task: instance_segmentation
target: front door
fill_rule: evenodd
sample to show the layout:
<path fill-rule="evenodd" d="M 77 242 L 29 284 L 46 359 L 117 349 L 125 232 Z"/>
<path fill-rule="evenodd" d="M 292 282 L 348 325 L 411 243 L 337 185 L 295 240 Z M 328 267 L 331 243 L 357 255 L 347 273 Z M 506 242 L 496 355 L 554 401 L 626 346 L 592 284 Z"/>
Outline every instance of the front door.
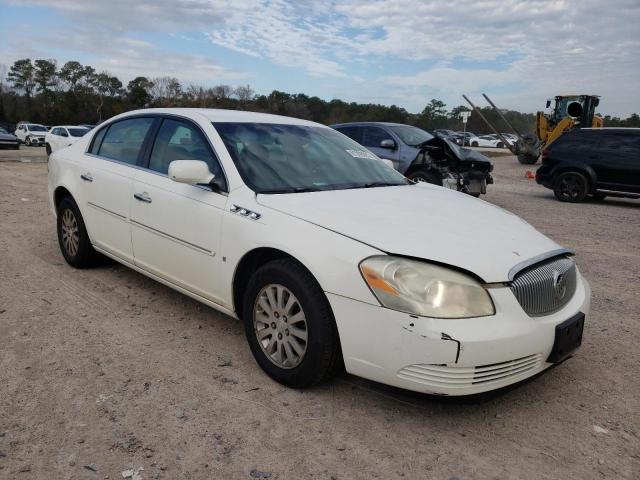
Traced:
<path fill-rule="evenodd" d="M 379 127 L 363 126 L 362 145 L 364 146 L 381 158 L 391 160 L 396 168 L 399 160 L 399 146 L 391 134 Z M 392 140 L 395 144 L 395 148 L 382 148 L 380 145 L 383 140 Z"/>
<path fill-rule="evenodd" d="M 195 124 L 171 117 L 164 119 L 159 129 L 149 157 L 148 168 L 139 170 L 133 183 L 131 211 L 132 239 L 135 264 L 144 269 L 191 292 L 217 303 L 221 303 L 222 292 L 217 291 L 215 277 L 219 270 L 220 255 L 219 251 L 222 218 L 227 199 L 226 194 L 214 192 L 209 186 L 194 186 L 175 182 L 167 176 L 169 164 L 174 160 L 201 160 L 206 162 L 213 173 L 218 177 L 223 175 L 218 162 L 202 131 Z"/>

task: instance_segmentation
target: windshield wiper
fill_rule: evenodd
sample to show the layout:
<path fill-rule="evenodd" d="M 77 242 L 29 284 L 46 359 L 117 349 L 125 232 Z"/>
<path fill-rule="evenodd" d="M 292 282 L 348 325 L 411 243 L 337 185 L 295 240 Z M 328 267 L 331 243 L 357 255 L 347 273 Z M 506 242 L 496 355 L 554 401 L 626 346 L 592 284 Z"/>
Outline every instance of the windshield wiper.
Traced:
<path fill-rule="evenodd" d="M 379 181 L 375 182 L 372 182 L 363 184 L 353 188 L 372 188 L 376 187 L 397 186 L 406 185 L 409 183 L 398 183 L 392 182 Z"/>
<path fill-rule="evenodd" d="M 256 193 L 265 194 L 272 194 L 293 193 L 298 193 L 315 192 L 323 190 L 316 187 L 290 187 L 292 188 L 272 189 L 261 190 Z"/>

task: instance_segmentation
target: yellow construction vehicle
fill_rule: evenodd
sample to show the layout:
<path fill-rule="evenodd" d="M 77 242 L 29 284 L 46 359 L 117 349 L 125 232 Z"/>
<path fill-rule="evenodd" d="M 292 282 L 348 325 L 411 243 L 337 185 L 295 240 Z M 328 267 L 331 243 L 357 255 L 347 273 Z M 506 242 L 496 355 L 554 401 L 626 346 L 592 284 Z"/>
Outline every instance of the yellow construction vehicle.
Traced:
<path fill-rule="evenodd" d="M 463 94 L 464 98 L 485 123 L 500 137 L 503 142 L 517 157 L 520 163 L 527 164 L 535 164 L 544 148 L 549 145 L 567 131 L 574 128 L 602 128 L 604 123 L 603 119 L 595 114 L 595 109 L 599 103 L 599 96 L 593 95 L 564 95 L 556 96 L 553 112 L 549 114 L 539 111 L 536 115 L 536 127 L 535 134 L 522 134 L 512 126 L 487 95 L 482 94 L 499 116 L 518 137 L 518 141 L 514 143 L 507 140 L 486 118 L 479 109 Z M 547 100 L 546 108 L 550 108 L 552 100 Z"/>

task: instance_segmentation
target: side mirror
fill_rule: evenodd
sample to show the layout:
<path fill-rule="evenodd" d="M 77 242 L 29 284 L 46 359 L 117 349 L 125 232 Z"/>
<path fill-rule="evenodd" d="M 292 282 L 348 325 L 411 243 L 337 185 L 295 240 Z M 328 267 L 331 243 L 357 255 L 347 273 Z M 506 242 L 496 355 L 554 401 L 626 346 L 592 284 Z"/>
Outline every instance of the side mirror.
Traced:
<path fill-rule="evenodd" d="M 551 102 L 552 101 L 548 100 L 546 102 L 546 108 L 549 108 L 551 104 Z"/>
<path fill-rule="evenodd" d="M 210 171 L 206 162 L 197 160 L 174 160 L 169 164 L 168 173 L 169 178 L 174 181 L 191 185 L 205 184 L 210 184 L 214 178 L 214 176 Z"/>
<path fill-rule="evenodd" d="M 396 148 L 396 144 L 394 140 L 390 139 L 385 139 L 380 142 L 380 148 L 391 149 L 393 149 L 392 150 Z"/>

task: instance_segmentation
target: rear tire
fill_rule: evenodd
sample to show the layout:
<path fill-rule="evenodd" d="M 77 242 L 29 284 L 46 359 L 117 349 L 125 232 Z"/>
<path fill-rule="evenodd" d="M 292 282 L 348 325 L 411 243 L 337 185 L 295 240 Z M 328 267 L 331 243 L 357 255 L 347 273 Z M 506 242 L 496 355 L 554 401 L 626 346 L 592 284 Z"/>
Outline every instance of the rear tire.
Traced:
<path fill-rule="evenodd" d="M 66 197 L 60 203 L 57 210 L 57 230 L 59 245 L 62 253 L 67 263 L 76 268 L 90 268 L 100 263 L 102 257 L 99 253 L 95 251 L 90 241 L 82 216 L 76 203 L 71 197 Z"/>
<path fill-rule="evenodd" d="M 249 346 L 256 361 L 269 376 L 281 384 L 295 388 L 307 388 L 327 380 L 336 374 L 343 365 L 340 344 L 336 325 L 328 299 L 312 275 L 294 259 L 277 259 L 264 265 L 255 272 L 249 282 L 243 303 L 242 317 Z"/>
<path fill-rule="evenodd" d="M 554 194 L 558 200 L 564 202 L 577 203 L 583 201 L 587 195 L 589 190 L 589 183 L 587 177 L 582 173 L 575 171 L 570 171 L 559 174 L 554 181 Z"/>
<path fill-rule="evenodd" d="M 441 177 L 437 174 L 425 168 L 417 168 L 410 172 L 405 176 L 416 183 L 422 182 L 429 183 L 440 186 L 442 186 L 442 181 Z"/>

